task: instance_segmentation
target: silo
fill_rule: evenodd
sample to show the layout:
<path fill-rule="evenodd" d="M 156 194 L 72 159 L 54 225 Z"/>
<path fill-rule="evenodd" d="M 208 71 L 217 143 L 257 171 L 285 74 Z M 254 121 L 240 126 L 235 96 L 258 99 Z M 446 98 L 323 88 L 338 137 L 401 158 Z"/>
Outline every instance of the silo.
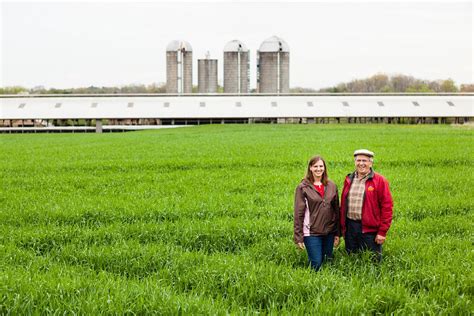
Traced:
<path fill-rule="evenodd" d="M 167 84 L 166 89 L 167 93 L 192 93 L 192 47 L 187 41 L 173 41 L 168 44 L 166 51 L 167 67 Z"/>
<path fill-rule="evenodd" d="M 217 93 L 218 77 L 218 68 L 217 59 L 210 59 L 209 55 L 207 55 L 206 59 L 198 59 L 198 93 Z"/>
<path fill-rule="evenodd" d="M 249 52 L 246 46 L 241 42 L 237 40 L 233 40 L 224 46 L 224 93 L 249 93 Z"/>
<path fill-rule="evenodd" d="M 276 36 L 274 36 L 265 40 L 261 45 L 257 53 L 257 91 L 260 93 L 289 93 L 289 46 L 284 40 Z"/>

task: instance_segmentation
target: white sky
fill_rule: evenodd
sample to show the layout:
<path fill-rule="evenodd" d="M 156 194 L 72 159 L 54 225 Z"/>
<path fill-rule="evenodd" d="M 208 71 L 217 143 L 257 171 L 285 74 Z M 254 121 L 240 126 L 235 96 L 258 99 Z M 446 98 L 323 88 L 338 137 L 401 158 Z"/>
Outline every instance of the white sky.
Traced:
<path fill-rule="evenodd" d="M 379 72 L 390 74 L 400 73 L 431 80 L 452 78 L 457 84 L 473 82 L 473 2 L 431 1 L 414 2 L 408 1 L 347 1 L 289 2 L 285 1 L 157 2 L 108 1 L 104 2 L 38 1 L 30 2 L 2 1 L 0 8 L 1 17 L 0 86 L 21 85 L 27 87 L 42 86 L 59 88 L 89 86 L 104 86 L 166 82 L 165 49 L 170 40 L 181 39 L 188 41 L 193 48 L 193 82 L 197 85 L 197 59 L 204 58 L 207 51 L 219 62 L 219 82 L 222 83 L 223 46 L 232 39 L 240 39 L 250 50 L 251 88 L 255 87 L 256 52 L 262 41 L 273 35 L 283 38 L 290 46 L 290 87 L 300 86 L 319 89 L 358 78 L 364 78 Z"/>

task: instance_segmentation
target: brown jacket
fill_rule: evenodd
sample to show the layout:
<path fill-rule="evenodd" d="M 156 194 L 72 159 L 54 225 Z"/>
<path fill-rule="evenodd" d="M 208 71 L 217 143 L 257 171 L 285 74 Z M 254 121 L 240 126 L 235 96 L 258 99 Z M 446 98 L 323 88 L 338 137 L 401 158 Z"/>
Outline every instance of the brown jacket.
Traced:
<path fill-rule="evenodd" d="M 319 236 L 334 233 L 338 237 L 340 233 L 339 214 L 339 200 L 337 187 L 330 179 L 324 189 L 324 195 L 323 197 L 317 192 L 312 183 L 304 178 L 295 190 L 294 213 L 294 242 L 297 243 L 303 242 L 304 233 L 303 228 L 305 213 L 307 206 L 309 211 L 309 229 L 310 235 L 314 235 Z"/>

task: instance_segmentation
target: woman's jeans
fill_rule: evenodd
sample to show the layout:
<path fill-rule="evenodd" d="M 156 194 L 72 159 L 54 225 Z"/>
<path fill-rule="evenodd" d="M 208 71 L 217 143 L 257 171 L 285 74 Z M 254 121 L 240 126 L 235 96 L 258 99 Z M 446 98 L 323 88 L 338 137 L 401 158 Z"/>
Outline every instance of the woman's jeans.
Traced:
<path fill-rule="evenodd" d="M 334 234 L 330 234 L 322 236 L 304 236 L 304 243 L 308 254 L 308 258 L 311 266 L 315 271 L 319 270 L 324 260 L 331 259 L 333 258 Z"/>

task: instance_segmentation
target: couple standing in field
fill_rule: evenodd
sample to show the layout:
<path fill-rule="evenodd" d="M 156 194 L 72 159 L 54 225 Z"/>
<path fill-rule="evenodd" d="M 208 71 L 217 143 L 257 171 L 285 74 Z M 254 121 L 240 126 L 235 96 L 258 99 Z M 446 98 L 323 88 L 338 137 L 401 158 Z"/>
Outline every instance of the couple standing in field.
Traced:
<path fill-rule="evenodd" d="M 297 187 L 295 192 L 294 213 L 294 241 L 299 249 L 306 249 L 311 267 L 317 272 L 324 260 L 333 258 L 333 248 L 339 245 L 340 237 L 344 237 L 346 250 L 348 254 L 369 250 L 374 253 L 379 262 L 382 257 L 382 247 L 391 224 L 393 211 L 393 202 L 388 182 L 383 176 L 372 170 L 374 153 L 365 149 L 361 149 L 354 152 L 355 171 L 347 175 L 344 182 L 340 204 L 337 186 L 329 179 L 325 160 L 319 156 L 311 158 L 308 165 L 305 177 Z"/>

